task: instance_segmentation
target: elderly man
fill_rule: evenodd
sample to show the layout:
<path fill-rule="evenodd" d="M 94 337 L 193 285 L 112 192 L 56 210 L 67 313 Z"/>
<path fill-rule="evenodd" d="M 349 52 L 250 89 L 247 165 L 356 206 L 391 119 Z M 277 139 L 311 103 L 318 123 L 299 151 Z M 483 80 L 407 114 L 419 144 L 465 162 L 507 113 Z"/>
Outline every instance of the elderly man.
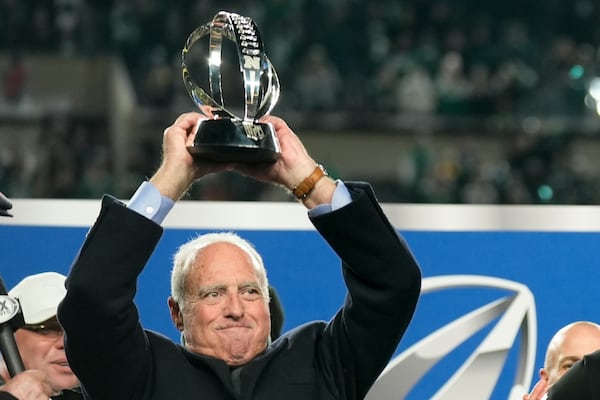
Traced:
<path fill-rule="evenodd" d="M 581 360 L 585 355 L 600 349 L 600 325 L 592 322 L 584 321 L 578 321 L 567 325 L 557 331 L 549 343 L 546 354 L 544 366 L 540 371 L 540 380 L 536 385 L 530 394 L 523 397 L 524 400 L 538 400 L 546 398 L 548 390 L 577 362 Z M 575 399 L 580 397 L 567 397 Z"/>
<path fill-rule="evenodd" d="M 21 400 L 41 398 L 49 399 L 50 395 L 55 395 L 52 399 L 78 399 L 82 398 L 80 393 L 64 390 L 79 387 L 78 380 L 72 371 L 67 361 L 63 340 L 63 331 L 57 320 L 56 315 L 58 305 L 66 293 L 65 284 L 65 276 L 54 272 L 46 272 L 28 276 L 8 292 L 9 296 L 18 300 L 22 309 L 25 325 L 15 331 L 15 340 L 26 371 L 10 378 L 5 362 L 0 362 L 0 395 L 0 399 L 17 399 Z"/>
<path fill-rule="evenodd" d="M 94 399 L 252 399 L 256 400 L 295 399 L 362 399 L 394 352 L 412 317 L 420 291 L 420 272 L 414 257 L 385 216 L 368 184 L 333 181 L 312 159 L 299 139 L 281 118 L 267 117 L 264 122 L 273 123 L 281 150 L 281 157 L 272 164 L 220 164 L 192 157 L 187 147 L 193 144 L 196 127 L 202 117 L 196 113 L 182 114 L 163 134 L 163 162 L 149 182 L 144 182 L 127 205 L 105 196 L 99 218 L 90 231 L 69 275 L 66 296 L 59 308 L 59 319 L 65 328 L 67 355 L 86 392 Z M 339 312 L 328 322 L 315 322 L 290 330 L 274 341 L 270 340 L 269 300 L 266 274 L 261 257 L 249 243 L 233 233 L 213 233 L 196 238 L 181 247 L 175 258 L 172 276 L 172 294 L 168 302 L 174 324 L 182 332 L 183 346 L 141 327 L 134 301 L 137 279 L 163 232 L 159 224 L 169 207 L 182 196 L 193 182 L 208 174 L 222 170 L 235 170 L 254 178 L 275 183 L 292 191 L 309 210 L 309 216 L 316 228 L 342 260 L 342 270 L 349 294 Z M 298 242 L 298 254 L 287 257 L 310 269 L 310 255 Z"/>

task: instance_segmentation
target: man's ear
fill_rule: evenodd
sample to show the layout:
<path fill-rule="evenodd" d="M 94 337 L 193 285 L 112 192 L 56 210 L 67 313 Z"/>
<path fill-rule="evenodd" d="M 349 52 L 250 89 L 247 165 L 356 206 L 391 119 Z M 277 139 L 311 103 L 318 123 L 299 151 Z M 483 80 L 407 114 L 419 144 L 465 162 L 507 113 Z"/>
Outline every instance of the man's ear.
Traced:
<path fill-rule="evenodd" d="M 184 327 L 183 319 L 181 311 L 179 305 L 174 299 L 171 295 L 168 299 L 168 304 L 172 320 L 174 324 L 179 331 L 183 331 Z"/>
<path fill-rule="evenodd" d="M 541 380 L 543 380 L 547 382 L 549 381 L 549 376 L 548 372 L 545 368 L 541 368 L 539 372 Z"/>

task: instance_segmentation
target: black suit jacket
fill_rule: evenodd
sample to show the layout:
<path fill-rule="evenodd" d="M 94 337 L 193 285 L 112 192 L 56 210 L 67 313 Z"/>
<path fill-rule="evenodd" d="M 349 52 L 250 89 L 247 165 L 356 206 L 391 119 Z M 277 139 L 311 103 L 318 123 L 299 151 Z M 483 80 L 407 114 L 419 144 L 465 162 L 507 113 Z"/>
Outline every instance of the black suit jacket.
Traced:
<path fill-rule="evenodd" d="M 342 270 L 349 293 L 340 311 L 328 322 L 314 322 L 289 331 L 274 342 L 263 353 L 238 370 L 241 392 L 235 389 L 230 368 L 221 360 L 192 353 L 163 336 L 143 329 L 133 301 L 137 279 L 161 235 L 162 228 L 111 198 L 104 199 L 100 216 L 91 230 L 69 274 L 66 297 L 59 307 L 58 316 L 66 332 L 66 350 L 70 364 L 93 399 L 227 400 L 232 399 L 275 400 L 362 399 L 393 354 L 412 317 L 420 290 L 420 272 L 414 257 L 382 212 L 369 185 L 347 183 L 353 199 L 351 204 L 333 212 L 313 218 L 313 224 L 342 260 Z M 310 258 L 298 243 L 298 255 L 289 257 L 310 267 Z"/>

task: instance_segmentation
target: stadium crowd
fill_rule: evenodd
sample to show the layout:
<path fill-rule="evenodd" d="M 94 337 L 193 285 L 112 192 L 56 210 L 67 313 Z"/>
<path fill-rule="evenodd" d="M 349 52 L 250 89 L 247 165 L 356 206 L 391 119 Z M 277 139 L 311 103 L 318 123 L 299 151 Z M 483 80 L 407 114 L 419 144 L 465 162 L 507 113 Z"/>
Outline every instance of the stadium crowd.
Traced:
<path fill-rule="evenodd" d="M 446 122 L 435 134 L 455 130 L 455 121 L 508 119 L 529 121 L 557 116 L 569 121 L 595 117 L 596 104 L 589 91 L 599 67 L 600 6 L 590 0 L 563 1 L 549 0 L 542 5 L 512 0 L 496 4 L 466 0 L 359 1 L 299 0 L 229 1 L 226 9 L 252 17 L 259 27 L 269 56 L 279 75 L 283 93 L 276 112 L 300 112 L 318 121 L 320 113 L 336 112 L 351 116 L 363 111 L 391 116 L 432 117 Z M 180 80 L 181 48 L 192 29 L 210 20 L 223 6 L 219 1 L 99 0 L 4 0 L 0 5 L 0 50 L 14 55 L 15 64 L 3 66 L 3 86 L 6 101 L 18 102 L 24 77 L 18 63 L 21 54 L 34 52 L 51 53 L 64 58 L 103 54 L 120 56 L 126 63 L 141 106 L 155 109 L 180 110 L 183 101 L 190 104 Z M 393 180 L 380 181 L 386 201 L 476 203 L 597 203 L 600 199 L 599 181 L 589 161 L 571 146 L 582 132 L 568 124 L 547 136 L 543 129 L 521 128 L 503 135 L 505 154 L 491 161 L 468 149 L 456 148 L 439 153 L 419 140 L 401 161 L 411 171 Z M 50 117 L 43 127 L 52 146 L 63 147 L 34 171 L 23 167 L 15 156 L 0 157 L 0 184 L 9 195 L 12 187 L 19 195 L 37 197 L 97 197 L 85 183 L 88 175 L 110 184 L 110 154 L 105 124 L 75 116 Z M 191 198 L 235 199 L 246 200 L 269 198 L 265 188 L 245 185 L 241 180 L 239 194 L 200 189 Z M 88 157 L 92 148 L 98 161 L 84 169 L 77 157 Z M 15 179 L 15 171 L 27 170 L 27 177 Z M 140 175 L 150 175 L 149 166 L 141 166 Z"/>

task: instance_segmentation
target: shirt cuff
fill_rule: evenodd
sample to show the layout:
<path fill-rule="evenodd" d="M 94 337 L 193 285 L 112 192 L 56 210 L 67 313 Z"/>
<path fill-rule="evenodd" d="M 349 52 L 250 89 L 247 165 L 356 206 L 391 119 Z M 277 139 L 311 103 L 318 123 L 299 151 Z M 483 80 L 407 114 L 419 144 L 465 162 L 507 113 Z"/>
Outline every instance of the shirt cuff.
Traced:
<path fill-rule="evenodd" d="M 173 200 L 166 196 L 162 196 L 157 188 L 151 183 L 146 181 L 141 184 L 128 203 L 127 207 L 135 211 L 158 224 L 161 224 L 175 204 Z"/>
<path fill-rule="evenodd" d="M 308 211 L 309 216 L 313 217 L 325 214 L 336 210 L 341 208 L 350 203 L 351 203 L 352 199 L 350 194 L 347 188 L 343 182 L 339 178 L 336 182 L 336 189 L 332 197 L 332 202 L 329 204 L 322 204 Z"/>
<path fill-rule="evenodd" d="M 162 223 L 174 205 L 174 201 L 168 197 L 162 196 L 156 187 L 146 180 L 140 186 L 130 200 L 127 207 L 135 211 L 158 224 Z M 336 189 L 332 197 L 332 202 L 329 204 L 322 204 L 308 211 L 310 216 L 319 216 L 336 210 L 343 207 L 352 201 L 351 195 L 344 183 L 340 180 L 336 180 Z"/>

